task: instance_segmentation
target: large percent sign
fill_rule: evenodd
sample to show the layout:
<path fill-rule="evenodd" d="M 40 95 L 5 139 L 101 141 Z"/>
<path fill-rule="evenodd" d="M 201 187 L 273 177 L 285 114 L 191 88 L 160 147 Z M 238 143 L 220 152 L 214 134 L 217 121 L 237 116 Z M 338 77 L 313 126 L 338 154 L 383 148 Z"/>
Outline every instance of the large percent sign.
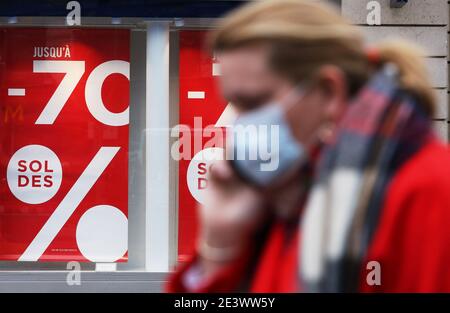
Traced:
<path fill-rule="evenodd" d="M 28 145 L 16 151 L 9 161 L 7 175 L 9 188 L 16 198 L 26 203 L 35 204 L 46 202 L 55 195 L 59 188 L 62 178 L 62 167 L 57 155 L 47 147 L 39 145 Z M 122 257 L 127 251 L 127 217 L 117 208 L 107 205 L 98 205 L 86 211 L 78 222 L 76 233 L 77 244 L 81 252 L 88 260 L 96 262 L 112 262 Z M 101 147 L 32 241 L 20 257 L 18 261 L 37 261 L 43 254 L 119 151 L 121 147 Z M 101 90 L 103 83 L 108 76 L 115 73 L 121 74 L 129 79 L 129 62 L 117 60 L 101 63 L 93 70 L 86 81 L 85 94 L 87 108 L 95 119 L 106 125 L 113 126 L 120 126 L 129 124 L 129 105 L 123 112 L 115 113 L 108 110 L 102 101 Z M 66 73 L 61 82 L 34 124 L 53 124 L 83 75 L 85 71 L 85 61 L 48 61 L 34 60 L 32 69 L 37 73 Z M 101 237 L 96 241 L 92 239 L 92 232 Z"/>

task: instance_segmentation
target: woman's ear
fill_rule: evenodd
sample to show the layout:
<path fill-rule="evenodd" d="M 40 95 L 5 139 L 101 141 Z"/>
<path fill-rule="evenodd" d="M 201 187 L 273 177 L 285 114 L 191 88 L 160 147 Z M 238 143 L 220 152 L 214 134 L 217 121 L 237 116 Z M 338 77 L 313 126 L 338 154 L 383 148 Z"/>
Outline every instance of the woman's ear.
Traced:
<path fill-rule="evenodd" d="M 342 116 L 345 111 L 348 100 L 348 86 L 346 76 L 342 70 L 336 66 L 330 65 L 326 65 L 321 67 L 316 76 L 316 85 L 322 94 L 322 102 L 325 115 L 329 122 L 337 122 Z"/>

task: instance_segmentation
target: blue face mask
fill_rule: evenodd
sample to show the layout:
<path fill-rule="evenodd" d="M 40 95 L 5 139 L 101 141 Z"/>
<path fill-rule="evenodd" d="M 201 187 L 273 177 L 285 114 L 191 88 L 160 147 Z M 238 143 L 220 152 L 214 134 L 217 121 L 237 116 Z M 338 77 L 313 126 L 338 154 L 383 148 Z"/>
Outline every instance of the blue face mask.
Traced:
<path fill-rule="evenodd" d="M 307 155 L 304 147 L 293 136 L 289 125 L 286 119 L 286 113 L 289 108 L 284 108 L 278 104 L 268 104 L 256 110 L 240 115 L 235 122 L 231 134 L 231 149 L 227 150 L 234 155 L 230 157 L 232 166 L 242 178 L 260 187 L 266 187 L 272 184 L 289 172 L 296 170 L 306 161 Z"/>

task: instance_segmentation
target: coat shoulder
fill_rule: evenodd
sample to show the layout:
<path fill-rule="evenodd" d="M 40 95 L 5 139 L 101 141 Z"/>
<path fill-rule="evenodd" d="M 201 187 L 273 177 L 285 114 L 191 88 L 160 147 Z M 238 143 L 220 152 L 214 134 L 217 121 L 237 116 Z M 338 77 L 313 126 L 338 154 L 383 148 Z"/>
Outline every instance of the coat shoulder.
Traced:
<path fill-rule="evenodd" d="M 442 142 L 433 140 L 428 143 L 400 168 L 391 181 L 390 189 L 390 193 L 401 194 L 406 194 L 427 192 L 431 195 L 440 195 L 450 198 L 450 147 Z"/>

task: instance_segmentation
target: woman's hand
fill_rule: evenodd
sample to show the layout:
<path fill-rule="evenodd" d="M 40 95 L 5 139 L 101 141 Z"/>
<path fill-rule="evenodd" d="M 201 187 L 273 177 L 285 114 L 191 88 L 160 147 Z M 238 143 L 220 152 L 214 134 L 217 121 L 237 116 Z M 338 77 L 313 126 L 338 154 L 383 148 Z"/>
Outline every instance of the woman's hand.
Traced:
<path fill-rule="evenodd" d="M 200 222 L 201 226 L 198 244 L 198 249 L 204 268 L 207 272 L 213 272 L 218 268 L 236 259 L 248 246 L 253 237 L 252 236 L 261 224 L 265 213 L 265 206 L 263 197 L 258 191 L 239 180 L 227 161 L 218 161 L 210 168 L 207 194 L 205 202 L 200 208 Z"/>

